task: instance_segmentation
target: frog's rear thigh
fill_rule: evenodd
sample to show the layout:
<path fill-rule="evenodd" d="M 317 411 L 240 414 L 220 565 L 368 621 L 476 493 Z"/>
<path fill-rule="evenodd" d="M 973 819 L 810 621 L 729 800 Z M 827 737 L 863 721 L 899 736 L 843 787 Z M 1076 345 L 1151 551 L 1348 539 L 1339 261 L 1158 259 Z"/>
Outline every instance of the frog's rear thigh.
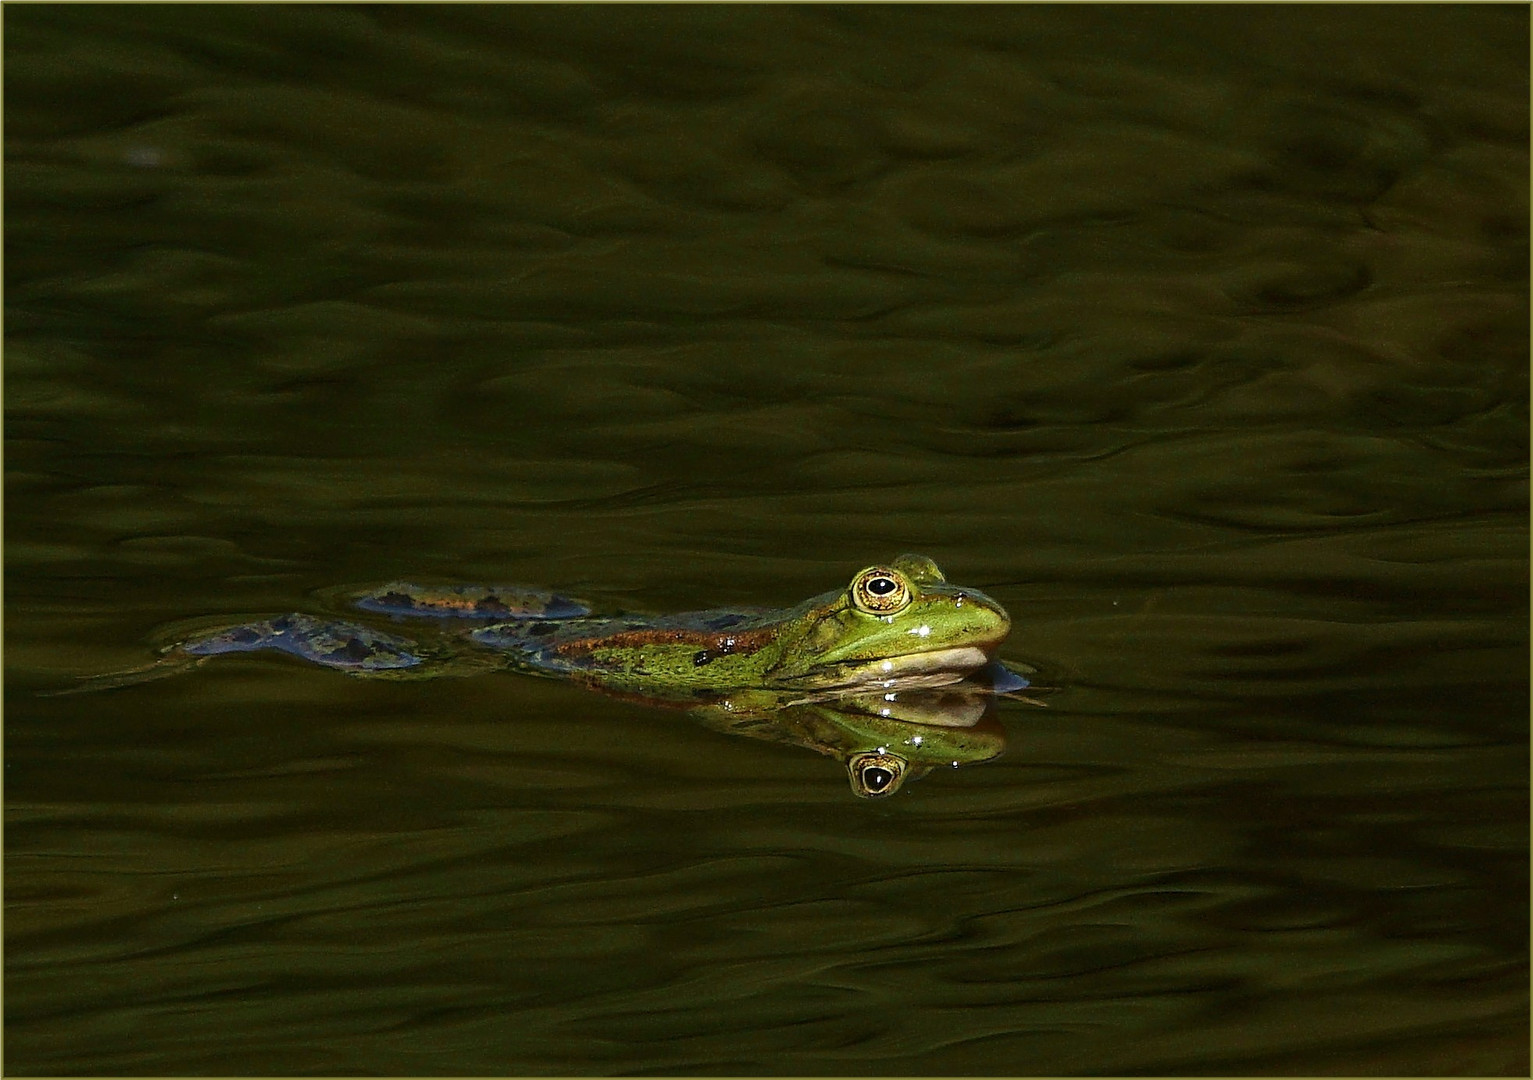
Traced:
<path fill-rule="evenodd" d="M 394 581 L 355 597 L 353 603 L 364 610 L 399 616 L 478 619 L 501 621 L 519 619 L 560 619 L 588 615 L 591 609 L 582 602 L 548 590 L 508 585 L 418 585 L 404 581 Z"/>

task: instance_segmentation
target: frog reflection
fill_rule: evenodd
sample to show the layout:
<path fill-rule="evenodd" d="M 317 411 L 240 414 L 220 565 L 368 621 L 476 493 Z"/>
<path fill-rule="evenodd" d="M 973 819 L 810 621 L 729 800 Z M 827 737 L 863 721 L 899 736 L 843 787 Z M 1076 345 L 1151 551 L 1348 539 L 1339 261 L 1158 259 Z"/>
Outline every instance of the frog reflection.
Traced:
<path fill-rule="evenodd" d="M 936 767 L 952 768 L 992 760 L 1005 750 L 1005 731 L 994 715 L 995 684 L 978 681 L 944 688 L 847 695 L 831 694 L 811 702 L 773 691 L 745 692 L 689 709 L 693 718 L 718 731 L 811 749 L 842 762 L 854 794 L 867 799 L 895 794 L 908 781 L 920 778 Z"/>

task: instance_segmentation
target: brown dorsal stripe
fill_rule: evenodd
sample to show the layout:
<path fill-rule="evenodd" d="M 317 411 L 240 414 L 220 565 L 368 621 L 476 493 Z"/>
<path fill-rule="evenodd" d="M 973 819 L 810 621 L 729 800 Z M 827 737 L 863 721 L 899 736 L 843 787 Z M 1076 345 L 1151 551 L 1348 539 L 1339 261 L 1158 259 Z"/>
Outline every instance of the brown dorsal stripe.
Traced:
<path fill-rule="evenodd" d="M 635 649 L 653 645 L 676 645 L 697 647 L 712 657 L 735 654 L 751 654 L 775 640 L 776 630 L 766 628 L 737 632 L 659 627 L 629 630 L 610 634 L 574 639 L 554 644 L 552 650 L 566 657 L 587 655 L 602 648 Z"/>

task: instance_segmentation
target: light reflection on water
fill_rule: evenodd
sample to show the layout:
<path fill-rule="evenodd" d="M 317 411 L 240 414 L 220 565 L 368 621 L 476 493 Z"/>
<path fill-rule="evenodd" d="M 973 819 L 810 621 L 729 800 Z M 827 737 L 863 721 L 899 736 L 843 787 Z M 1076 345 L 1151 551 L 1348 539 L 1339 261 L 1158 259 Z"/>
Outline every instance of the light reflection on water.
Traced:
<path fill-rule="evenodd" d="M 1527 1066 L 1527 21 L 1521 8 L 1306 9 L 1303 34 L 1282 10 L 908 9 L 406 9 L 114 14 L 89 7 L 7 11 L 6 1064 L 10 1072 L 739 1073 L 1524 1072 Z M 616 606 L 658 610 L 797 602 L 905 549 L 1005 603 L 1016 626 L 1002 655 L 1036 664 L 1058 689 L 1043 708 L 1004 704 L 1005 757 L 924 778 L 885 803 L 856 803 L 835 763 L 555 684 L 507 677 L 370 685 L 270 658 L 231 659 L 180 680 L 56 700 L 32 692 L 142 662 L 156 624 L 216 613 L 305 609 L 314 589 L 408 575 L 553 584 Z"/>

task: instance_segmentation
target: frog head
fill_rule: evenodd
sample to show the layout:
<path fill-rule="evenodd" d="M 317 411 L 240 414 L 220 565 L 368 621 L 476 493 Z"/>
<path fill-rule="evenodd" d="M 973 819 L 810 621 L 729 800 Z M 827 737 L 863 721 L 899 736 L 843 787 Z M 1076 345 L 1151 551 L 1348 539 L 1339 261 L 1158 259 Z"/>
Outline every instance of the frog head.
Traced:
<path fill-rule="evenodd" d="M 1010 619 L 998 603 L 977 590 L 949 585 L 932 559 L 904 554 L 891 563 L 868 567 L 855 575 L 846 589 L 813 599 L 788 614 L 778 632 L 779 656 L 768 675 L 772 686 L 867 689 L 948 685 L 984 667 L 1009 631 Z"/>

